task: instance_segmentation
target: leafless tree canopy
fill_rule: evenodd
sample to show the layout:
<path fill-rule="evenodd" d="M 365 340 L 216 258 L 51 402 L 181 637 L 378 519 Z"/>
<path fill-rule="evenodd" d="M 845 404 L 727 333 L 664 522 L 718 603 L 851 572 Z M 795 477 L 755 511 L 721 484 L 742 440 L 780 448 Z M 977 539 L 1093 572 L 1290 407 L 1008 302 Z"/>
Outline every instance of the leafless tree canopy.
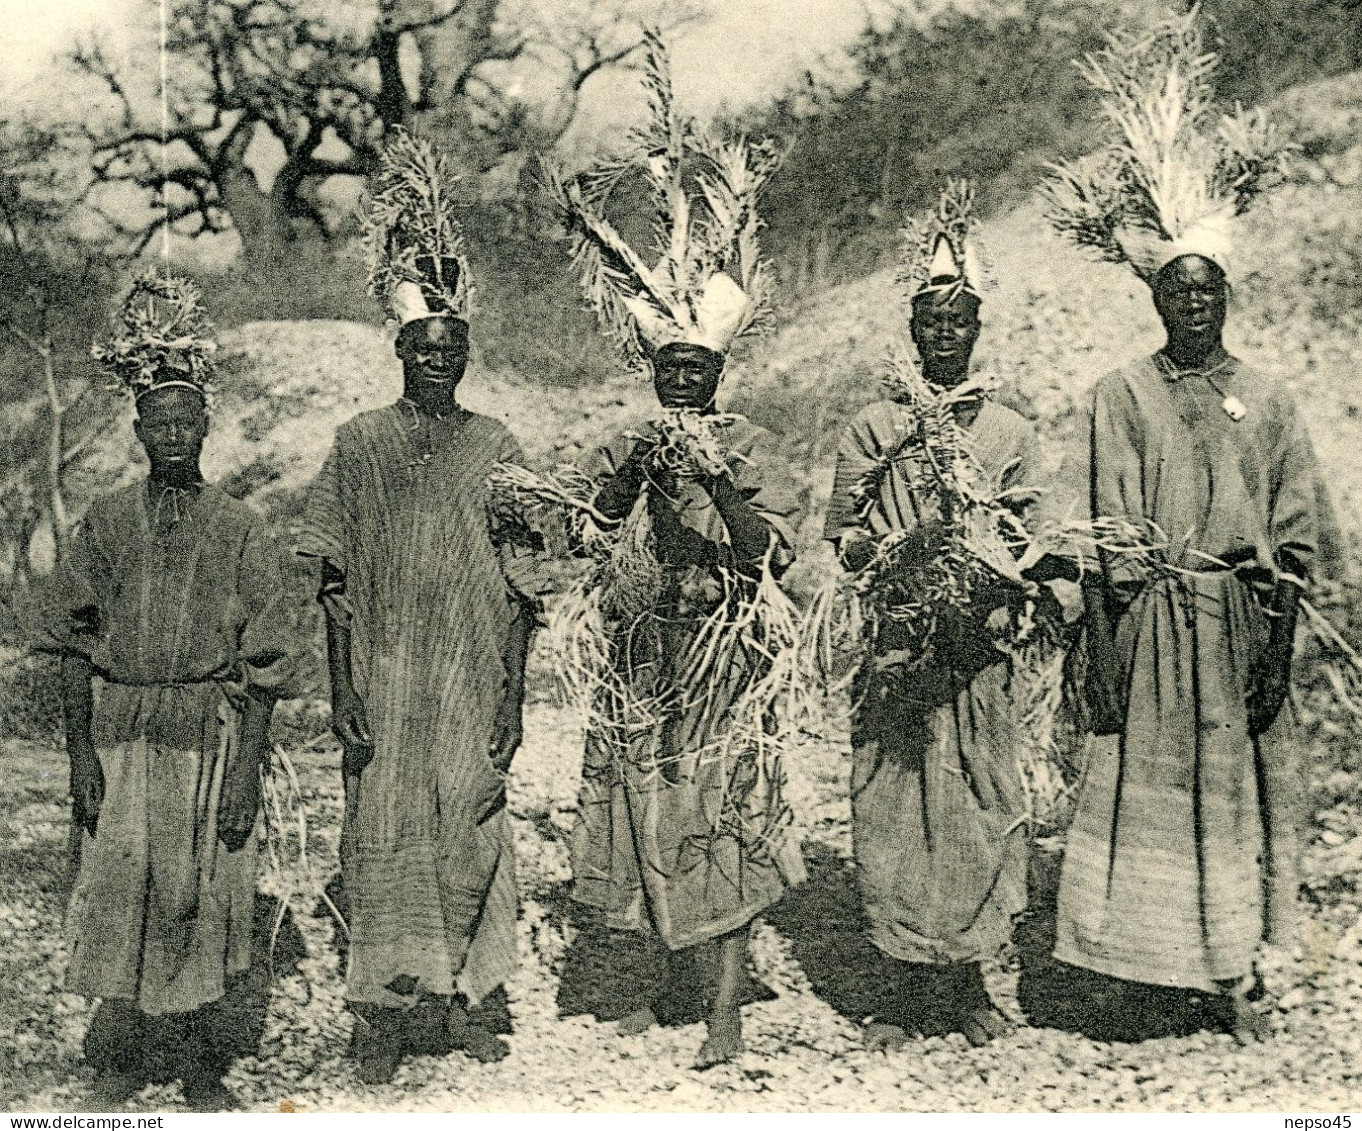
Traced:
<path fill-rule="evenodd" d="M 279 259 L 300 228 L 330 234 L 335 224 L 324 208 L 322 185 L 337 176 L 365 176 L 373 170 L 385 130 L 393 124 L 410 125 L 439 140 L 460 167 L 477 176 L 508 156 L 544 150 L 559 141 L 576 116 L 582 86 L 601 69 L 628 64 L 642 39 L 643 21 L 672 27 L 698 17 L 702 0 L 660 1 L 651 9 L 625 0 L 564 0 L 529 7 L 520 0 L 376 0 L 368 11 L 341 19 L 318 0 L 178 0 L 170 11 L 165 121 L 158 101 L 138 95 L 99 45 L 85 45 L 73 55 L 76 68 L 106 88 L 116 109 L 108 121 L 76 127 L 91 149 L 93 180 L 87 199 L 137 251 L 154 238 L 164 222 L 189 235 L 237 230 L 247 257 L 261 263 Z M 129 220 L 129 192 L 146 214 Z M 272 180 L 262 169 L 261 153 L 271 153 Z"/>

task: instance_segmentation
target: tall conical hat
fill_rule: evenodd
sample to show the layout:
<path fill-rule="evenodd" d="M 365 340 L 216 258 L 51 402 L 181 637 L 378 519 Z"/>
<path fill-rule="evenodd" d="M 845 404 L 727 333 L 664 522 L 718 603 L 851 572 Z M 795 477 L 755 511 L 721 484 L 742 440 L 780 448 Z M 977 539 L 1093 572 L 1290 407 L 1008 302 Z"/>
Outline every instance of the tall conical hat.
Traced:
<path fill-rule="evenodd" d="M 921 217 L 909 218 L 901 232 L 901 254 L 897 279 L 911 300 L 928 293 L 943 292 L 966 293 L 981 298 L 987 284 L 986 273 L 978 247 L 978 222 L 974 213 L 974 190 L 969 180 L 949 180 L 942 190 L 935 210 Z"/>

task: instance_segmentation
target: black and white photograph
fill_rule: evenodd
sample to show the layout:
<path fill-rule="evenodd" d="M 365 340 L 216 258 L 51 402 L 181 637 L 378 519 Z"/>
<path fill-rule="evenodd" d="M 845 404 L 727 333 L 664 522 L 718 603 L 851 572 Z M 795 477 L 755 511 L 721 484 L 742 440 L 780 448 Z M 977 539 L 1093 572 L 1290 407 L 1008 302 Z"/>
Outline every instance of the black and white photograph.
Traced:
<path fill-rule="evenodd" d="M 1362 10 L 1358 0 L 0 0 L 0 964 L 0 1112 L 117 1115 L 172 1129 L 191 1114 L 462 1113 L 1274 1114 L 1273 1127 L 1348 1128 L 1362 1101 Z"/>

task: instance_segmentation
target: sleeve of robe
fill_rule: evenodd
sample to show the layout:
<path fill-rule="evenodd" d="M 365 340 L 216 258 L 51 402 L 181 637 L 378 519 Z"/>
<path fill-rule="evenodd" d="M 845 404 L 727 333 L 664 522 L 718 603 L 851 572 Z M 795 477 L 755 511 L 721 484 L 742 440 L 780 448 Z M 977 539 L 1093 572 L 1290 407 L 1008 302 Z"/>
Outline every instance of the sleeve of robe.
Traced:
<path fill-rule="evenodd" d="M 98 672 L 108 670 L 107 624 L 107 605 L 114 583 L 115 560 L 108 546 L 100 515 L 102 505 L 97 501 L 71 538 L 66 560 L 28 599 L 21 613 L 31 645 L 37 651 L 61 655 L 75 655 L 87 658 Z"/>
<path fill-rule="evenodd" d="M 856 501 L 852 492 L 875 467 L 882 454 L 879 441 L 866 413 L 862 412 L 841 432 L 838 443 L 833 489 L 824 525 L 824 539 L 835 542 L 849 532 L 862 530 L 861 524 L 856 516 Z"/>
<path fill-rule="evenodd" d="M 297 680 L 300 668 L 296 618 L 284 580 L 280 548 L 263 523 L 253 524 L 244 542 L 237 574 L 237 649 L 240 660 L 245 665 L 247 685 L 271 693 L 278 698 L 286 698 L 298 694 Z"/>
<path fill-rule="evenodd" d="M 338 432 L 336 440 L 316 479 L 307 491 L 302 512 L 293 531 L 294 551 L 302 557 L 317 560 L 318 572 L 313 578 L 323 607 L 333 619 L 348 621 L 354 612 L 345 592 L 345 578 L 348 568 L 340 492 L 342 433 Z"/>
<path fill-rule="evenodd" d="M 1269 461 L 1269 532 L 1277 567 L 1304 581 L 1321 573 L 1330 574 L 1329 568 L 1320 570 L 1326 523 L 1335 522 L 1332 505 L 1322 479 L 1315 450 L 1303 421 L 1292 400 L 1284 393 L 1275 400 L 1274 415 L 1279 428 L 1276 450 L 1267 454 Z"/>
<path fill-rule="evenodd" d="M 1132 393 L 1123 373 L 1116 372 L 1101 379 L 1094 390 L 1089 420 L 1087 457 L 1088 517 L 1122 519 L 1142 529 L 1145 521 L 1141 452 L 1144 446 L 1141 426 Z M 1113 589 L 1128 593 L 1140 584 L 1140 569 L 1113 552 L 1102 554 L 1103 569 Z"/>
<path fill-rule="evenodd" d="M 503 534 L 494 541 L 501 569 L 509 589 L 516 600 L 538 611 L 542 601 L 553 589 L 553 579 L 548 568 L 550 563 L 547 549 L 540 541 L 532 545 L 520 540 L 511 539 Z M 507 430 L 497 460 L 501 462 L 525 466 L 524 450 Z"/>
<path fill-rule="evenodd" d="M 1023 419 L 1016 426 L 1015 455 L 1004 469 L 1000 481 L 1000 486 L 1003 490 L 1014 493 L 1009 497 L 1009 505 L 1019 513 L 1025 513 L 1031 509 L 1036 500 L 1040 473 L 1040 453 L 1038 437 L 1033 426 Z"/>

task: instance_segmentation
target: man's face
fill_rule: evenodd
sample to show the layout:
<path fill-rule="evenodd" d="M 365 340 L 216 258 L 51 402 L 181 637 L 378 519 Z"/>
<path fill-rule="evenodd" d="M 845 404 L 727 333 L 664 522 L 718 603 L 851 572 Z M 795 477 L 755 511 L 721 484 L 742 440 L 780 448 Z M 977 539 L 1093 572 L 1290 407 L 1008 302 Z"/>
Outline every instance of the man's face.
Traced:
<path fill-rule="evenodd" d="M 208 428 L 208 419 L 204 399 L 196 391 L 182 387 L 170 387 L 155 390 L 142 396 L 137 403 L 138 415 L 134 425 L 135 432 L 147 453 L 154 477 L 170 481 L 196 478 L 203 444 Z"/>
<path fill-rule="evenodd" d="M 655 390 L 659 403 L 666 408 L 683 408 L 701 410 L 708 408 L 714 401 L 723 371 L 724 356 L 702 347 L 674 343 L 659 350 L 652 363 Z"/>
<path fill-rule="evenodd" d="M 1172 345 L 1190 353 L 1203 352 L 1219 344 L 1226 316 L 1228 289 L 1223 271 L 1211 261 L 1197 255 L 1186 255 L 1175 259 L 1161 270 L 1154 280 L 1153 291 L 1154 302 Z"/>
<path fill-rule="evenodd" d="M 430 318 L 406 324 L 399 334 L 396 351 L 404 367 L 406 378 L 440 385 L 457 386 L 464 377 L 468 360 L 468 331 L 466 322 L 449 318 Z"/>
<path fill-rule="evenodd" d="M 924 294 L 913 301 L 910 334 L 922 360 L 924 369 L 935 383 L 951 388 L 960 384 L 968 374 L 971 355 L 980 333 L 979 300 L 973 295 L 960 291 L 953 293 L 943 291 Z"/>

